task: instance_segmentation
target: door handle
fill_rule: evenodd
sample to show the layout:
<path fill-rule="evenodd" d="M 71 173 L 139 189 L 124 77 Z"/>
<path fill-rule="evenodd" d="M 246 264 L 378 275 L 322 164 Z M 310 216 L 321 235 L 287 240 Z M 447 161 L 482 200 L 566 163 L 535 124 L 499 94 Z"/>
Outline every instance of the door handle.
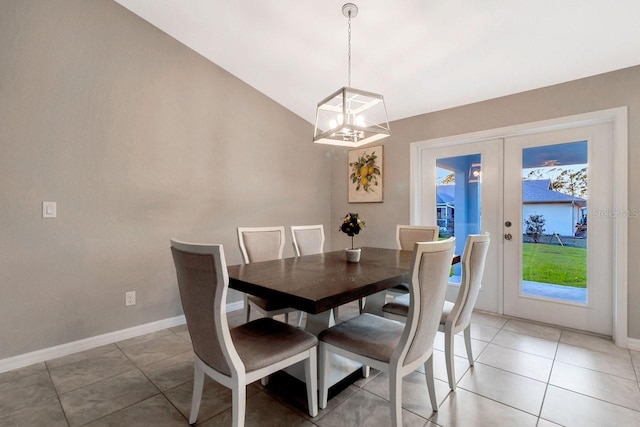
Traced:
<path fill-rule="evenodd" d="M 506 233 L 504 236 L 505 240 L 510 240 L 512 239 L 512 235 L 510 233 Z"/>

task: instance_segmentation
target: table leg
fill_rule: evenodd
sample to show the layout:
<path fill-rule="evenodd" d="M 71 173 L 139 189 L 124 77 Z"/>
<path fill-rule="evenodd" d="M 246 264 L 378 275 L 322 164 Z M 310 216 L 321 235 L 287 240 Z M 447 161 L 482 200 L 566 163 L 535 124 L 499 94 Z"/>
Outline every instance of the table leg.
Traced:
<path fill-rule="evenodd" d="M 317 336 L 324 330 L 334 325 L 335 325 L 335 319 L 333 315 L 333 310 L 328 310 L 318 314 L 307 314 L 307 318 L 305 326 L 306 331 L 313 334 Z"/>
<path fill-rule="evenodd" d="M 367 295 L 364 308 L 361 312 L 366 313 L 374 314 L 379 316 L 383 316 L 382 308 L 386 301 L 386 291 L 382 291 L 368 296 Z"/>
<path fill-rule="evenodd" d="M 355 362 L 336 354 L 331 354 L 329 386 L 334 385 L 362 367 L 360 363 Z M 306 323 L 305 330 L 317 336 L 324 330 L 335 324 L 335 320 L 333 316 L 333 310 L 329 310 L 318 314 L 308 314 Z M 285 372 L 304 382 L 305 381 L 304 370 L 304 365 L 300 362 L 285 369 Z"/>

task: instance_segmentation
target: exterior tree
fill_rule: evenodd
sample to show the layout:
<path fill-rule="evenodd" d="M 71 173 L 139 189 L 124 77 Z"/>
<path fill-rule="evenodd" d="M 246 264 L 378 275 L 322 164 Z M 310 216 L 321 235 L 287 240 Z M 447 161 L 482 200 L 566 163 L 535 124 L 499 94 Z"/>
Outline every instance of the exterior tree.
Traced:
<path fill-rule="evenodd" d="M 568 170 L 560 168 L 553 168 L 548 170 L 536 169 L 529 172 L 526 178 L 529 179 L 551 179 L 551 186 L 553 190 L 566 194 L 587 199 L 588 193 L 588 181 L 587 166 L 576 171 Z"/>
<path fill-rule="evenodd" d="M 530 215 L 528 219 L 525 220 L 525 234 L 533 239 L 534 243 L 539 243 L 540 238 L 543 234 L 545 230 L 544 225 L 546 221 L 544 218 L 544 215 Z"/>
<path fill-rule="evenodd" d="M 567 170 L 561 170 L 561 171 L 552 182 L 552 187 L 556 190 L 563 193 L 583 198 L 587 198 L 588 187 L 587 184 L 588 178 L 587 173 L 587 169 L 586 167 L 574 172 Z"/>

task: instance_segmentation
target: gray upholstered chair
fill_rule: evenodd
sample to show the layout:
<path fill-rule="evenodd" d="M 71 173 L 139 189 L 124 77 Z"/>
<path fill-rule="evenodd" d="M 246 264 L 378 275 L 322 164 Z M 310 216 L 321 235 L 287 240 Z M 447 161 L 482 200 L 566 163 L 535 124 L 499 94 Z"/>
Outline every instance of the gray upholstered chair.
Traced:
<path fill-rule="evenodd" d="M 401 250 L 413 250 L 413 245 L 417 242 L 428 242 L 437 241 L 439 236 L 439 226 L 420 226 L 398 225 L 397 224 L 396 237 L 397 248 Z"/>
<path fill-rule="evenodd" d="M 317 225 L 290 226 L 292 235 L 292 242 L 295 253 L 298 257 L 308 255 L 322 253 L 324 245 L 325 237 L 323 224 Z"/>
<path fill-rule="evenodd" d="M 297 257 L 308 255 L 318 254 L 323 252 L 325 237 L 323 224 L 317 225 L 290 226 L 292 237 L 292 244 Z M 302 323 L 303 312 L 298 312 L 298 327 L 301 327 Z M 337 319 L 337 307 L 334 311 L 334 315 Z"/>
<path fill-rule="evenodd" d="M 481 285 L 487 253 L 490 243 L 490 237 L 489 233 L 478 235 L 468 235 L 461 260 L 462 264 L 462 276 L 459 290 L 455 303 L 445 301 L 439 326 L 439 331 L 445 333 L 445 354 L 449 386 L 452 391 L 456 389 L 454 355 L 454 338 L 457 333 L 464 331 L 465 346 L 470 367 L 474 365 L 471 343 L 471 332 L 470 327 L 471 315 L 476 303 Z M 398 297 L 383 307 L 386 317 L 399 320 L 405 318 L 409 311 L 410 301 L 409 294 Z"/>
<path fill-rule="evenodd" d="M 419 226 L 397 225 L 396 234 L 396 239 L 397 249 L 402 250 L 413 250 L 414 244 L 418 242 L 427 242 L 438 241 L 439 235 L 439 226 Z M 409 285 L 406 283 L 402 283 L 387 290 L 387 295 L 396 296 L 406 294 L 409 292 Z"/>
<path fill-rule="evenodd" d="M 322 253 L 324 245 L 325 237 L 323 224 L 315 225 L 291 226 L 292 242 L 294 250 L 297 256 L 302 256 Z M 333 310 L 334 317 L 337 322 L 340 308 L 335 307 Z M 298 326 L 301 327 L 302 314 L 300 312 Z M 360 299 L 359 309 L 362 310 L 363 304 L 363 299 Z"/>
<path fill-rule="evenodd" d="M 226 299 L 229 281 L 224 253 L 222 245 L 212 245 L 192 244 L 171 240 L 171 249 L 175 265 L 182 304 L 195 355 L 194 362 L 194 382 L 189 424 L 196 423 L 202 395 L 205 374 L 232 390 L 232 426 L 244 426 L 246 399 L 246 385 L 288 366 L 304 361 L 307 388 L 309 415 L 317 416 L 317 338 L 301 329 L 267 318 L 261 318 L 232 329 L 228 326 L 226 312 Z"/>
<path fill-rule="evenodd" d="M 237 231 L 238 235 L 239 246 L 245 263 L 259 262 L 278 259 L 282 259 L 285 240 L 285 232 L 283 226 L 276 226 L 272 227 L 238 227 Z M 267 317 L 273 317 L 277 315 L 284 314 L 286 324 L 289 320 L 289 313 L 295 310 L 280 302 L 251 295 L 245 294 L 244 299 L 244 306 L 246 323 L 250 321 L 250 313 L 252 308 Z"/>
<path fill-rule="evenodd" d="M 416 243 L 409 273 L 411 302 L 406 325 L 400 322 L 366 313 L 345 321 L 324 331 L 319 335 L 320 395 L 320 407 L 325 408 L 327 404 L 328 379 L 330 366 L 329 353 L 335 353 L 388 373 L 389 379 L 392 426 L 402 426 L 402 378 L 424 364 L 426 381 L 433 410 L 437 412 L 437 403 L 434 384 L 432 355 L 434 338 L 436 334 L 445 297 L 450 267 L 454 249 L 455 237 L 438 242 Z"/>

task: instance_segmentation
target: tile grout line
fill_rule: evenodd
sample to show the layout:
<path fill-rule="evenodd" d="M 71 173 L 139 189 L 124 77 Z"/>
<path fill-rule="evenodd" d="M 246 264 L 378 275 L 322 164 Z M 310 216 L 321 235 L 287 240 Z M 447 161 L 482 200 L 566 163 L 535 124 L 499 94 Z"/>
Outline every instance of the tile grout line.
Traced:
<path fill-rule="evenodd" d="M 474 364 L 468 368 L 465 372 L 456 382 L 456 387 L 461 389 L 467 392 L 488 400 L 492 401 L 496 403 L 513 409 L 535 417 L 536 416 L 532 414 L 499 401 L 480 394 L 462 387 L 459 383 L 464 376 L 471 372 L 477 362 L 484 366 L 484 364 L 477 361 L 481 354 L 485 352 L 487 347 L 492 343 L 495 338 L 508 322 L 508 319 L 501 327 L 497 328 L 498 332 L 494 336 L 489 342 L 483 341 L 487 343 L 483 350 L 473 359 Z M 443 401 L 443 403 L 453 395 L 455 391 L 450 390 Z M 492 325 L 488 325 L 479 323 L 485 326 L 489 326 L 496 327 Z M 433 413 L 432 415 L 428 420 L 432 423 L 431 418 L 433 417 Z M 464 360 L 468 362 L 468 358 L 464 356 Z M 472 320 L 471 327 L 474 323 Z M 502 370 L 505 372 L 510 372 L 506 371 Z"/>
<path fill-rule="evenodd" d="M 548 375 L 542 400 L 539 411 L 538 418 L 540 420 L 547 396 L 547 393 L 549 389 L 551 376 L 552 376 L 556 361 L 556 358 L 560 347 L 559 346 L 562 335 L 563 330 L 561 329 L 560 335 L 556 344 L 556 347 L 552 361 L 551 368 Z"/>
<path fill-rule="evenodd" d="M 504 328 L 509 323 L 508 319 L 499 329 L 498 331 L 479 355 L 474 360 L 474 366 L 471 366 L 468 371 L 474 367 L 476 363 L 496 369 L 500 370 L 507 373 L 531 380 L 546 384 L 545 389 L 545 395 L 548 384 L 538 380 L 513 372 L 512 372 L 476 361 L 482 353 L 484 353 L 490 344 L 516 351 L 519 351 L 526 354 L 531 354 L 519 350 L 506 347 L 493 343 L 494 340 L 501 331 L 514 332 Z M 539 415 L 528 412 L 516 407 L 492 398 L 483 395 L 474 391 L 465 388 L 459 385 L 460 378 L 457 383 L 457 387 L 465 391 L 473 394 L 482 398 L 487 399 L 496 403 L 513 409 L 537 418 L 536 424 L 539 422 L 541 410 L 544 403 L 544 394 L 540 406 Z"/>
<path fill-rule="evenodd" d="M 474 391 L 466 389 L 466 388 L 458 386 L 458 387 L 466 392 L 473 394 L 480 397 L 481 398 L 489 400 L 498 404 L 518 411 L 536 418 L 539 418 L 539 416 L 532 413 L 503 402 L 500 401 L 486 396 Z"/>
<path fill-rule="evenodd" d="M 545 384 L 545 391 L 542 398 L 538 412 L 537 418 L 536 425 L 540 422 L 540 418 L 544 404 L 545 399 L 548 386 L 548 377 L 547 379 L 547 383 L 540 381 Z M 518 318 L 509 318 L 503 325 L 500 331 L 504 331 L 514 333 L 519 333 L 505 328 L 511 320 L 518 321 Z M 548 359 L 542 356 L 527 352 L 502 346 L 496 343 L 495 344 L 492 339 L 492 344 L 502 348 L 507 348 L 511 350 L 517 351 L 521 351 L 522 353 L 534 356 L 542 357 Z M 522 333 L 523 335 L 535 338 L 540 338 L 535 336 Z M 556 353 L 558 347 L 556 344 Z M 551 375 L 551 369 L 548 374 Z M 497 335 L 493 337 L 495 338 L 498 334 L 495 334 Z M 529 378 L 528 376 L 524 378 Z M 552 366 L 553 368 L 553 361 Z M 554 356 L 555 359 L 555 353 Z"/>
<path fill-rule="evenodd" d="M 486 326 L 491 326 L 499 331 L 488 341 L 481 341 L 487 345 L 474 357 L 474 367 L 476 362 L 484 366 L 488 366 L 522 377 L 534 380 L 545 384 L 545 388 L 537 418 L 539 423 L 543 418 L 541 416 L 551 386 L 553 386 L 571 393 L 602 402 L 606 404 L 636 412 L 640 412 L 640 410 L 635 409 L 572 390 L 562 387 L 550 384 L 550 380 L 553 374 L 554 369 L 558 367 L 557 363 L 564 363 L 601 374 L 634 382 L 640 388 L 640 371 L 636 369 L 630 350 L 626 351 L 631 361 L 631 367 L 635 377 L 635 381 L 629 378 L 627 378 L 594 369 L 572 364 L 571 362 L 564 362 L 557 359 L 560 348 L 560 343 L 589 351 L 616 356 L 621 356 L 621 355 L 600 350 L 596 350 L 585 346 L 566 343 L 562 343 L 562 334 L 566 331 L 560 327 L 561 334 L 557 341 L 553 357 L 550 358 L 493 343 L 496 337 L 503 330 L 509 332 L 522 335 L 528 337 L 542 339 L 537 336 L 506 329 L 509 322 L 508 318 L 499 328 L 479 322 L 474 323 Z M 489 365 L 477 361 L 481 356 L 486 353 L 488 346 L 493 344 L 498 347 L 522 353 L 547 359 L 552 361 L 551 366 L 546 382 L 532 378 Z M 154 397 L 161 396 L 168 401 L 170 405 L 178 411 L 183 419 L 185 416 L 167 396 L 147 375 L 138 364 L 131 359 L 116 342 L 115 347 L 119 350 L 132 365 L 131 369 L 111 376 L 95 382 L 60 393 L 52 377 L 52 369 L 49 365 L 48 361 L 44 361 L 45 367 L 48 376 L 55 391 L 56 397 L 61 409 L 67 425 L 71 425 L 66 412 L 61 402 L 61 396 L 84 387 L 133 371 L 135 368 L 148 381 L 153 385 L 157 392 L 151 396 L 90 421 L 89 423 L 102 419 L 129 408 Z M 478 396 L 495 402 L 499 404 L 533 416 L 536 416 L 531 413 L 491 398 L 485 396 L 462 387 L 460 389 Z M 354 397 L 355 393 L 328 411 L 318 420 L 307 419 L 312 425 L 317 425 L 315 421 L 319 421 L 325 416 L 341 406 Z M 204 420 L 200 420 L 199 424 L 207 422 L 225 412 L 230 410 L 230 407 Z M 358 387 L 358 391 L 364 391 L 371 395 L 376 396 L 384 400 L 383 397 L 364 389 L 365 384 L 363 387 Z M 441 405 L 455 393 L 449 390 L 442 400 Z M 187 340 L 168 328 L 166 328 L 172 335 L 186 341 Z M 403 407 L 403 410 L 407 411 L 423 419 L 425 417 Z M 166 391 L 172 390 L 189 382 L 186 381 Z M 472 372 L 473 367 L 469 367 L 464 373 Z M 426 418 L 429 422 L 434 423 L 430 419 L 434 414 L 433 412 L 430 418 Z M 155 362 L 160 362 L 174 356 L 171 356 Z M 295 409 L 289 408 L 292 411 L 297 412 Z M 463 378 L 460 376 L 457 383 Z M 464 356 L 463 359 L 468 360 Z M 258 391 L 266 392 L 265 390 Z"/>
<path fill-rule="evenodd" d="M 132 403 L 128 405 L 89 421 L 83 425 L 102 419 L 132 407 L 140 403 L 156 396 L 161 395 L 166 399 L 166 397 L 151 379 L 145 374 L 137 363 L 129 357 L 125 351 L 115 342 L 114 344 L 117 349 L 131 364 L 131 369 L 102 379 L 67 391 L 60 394 L 54 384 L 59 400 L 61 395 L 75 391 L 87 386 L 93 385 L 105 380 L 112 379 L 120 375 L 134 371 L 138 371 L 156 390 L 158 392 L 153 395 Z M 61 404 L 68 425 L 71 425 L 62 406 Z M 175 335 L 169 328 L 165 329 Z M 75 362 L 72 362 L 61 366 L 65 366 Z M 178 413 L 182 414 L 178 409 Z M 49 368 L 45 361 L 48 370 Z M 170 400 L 169 403 L 173 403 Z"/>
<path fill-rule="evenodd" d="M 54 389 L 56 398 L 60 406 L 63 415 L 67 424 L 67 426 L 71 426 L 67 413 L 61 401 L 60 395 L 51 375 L 51 373 L 48 365 L 45 360 L 45 362 L 44 362 L 46 370 L 52 385 Z"/>
<path fill-rule="evenodd" d="M 118 342 L 114 343 L 118 348 L 124 355 L 135 367 L 158 391 L 158 393 L 154 395 L 128 406 L 128 408 L 153 397 L 160 395 L 166 400 L 168 401 L 170 405 L 174 407 L 181 416 L 188 422 L 188 416 L 185 416 L 165 394 L 148 376 L 135 361 L 131 359 L 127 353 L 118 345 Z M 170 330 L 170 328 L 166 328 L 167 331 L 181 339 L 177 334 Z M 185 381 L 187 382 L 177 385 L 169 390 L 172 390 L 185 384 L 190 381 Z M 127 408 L 122 408 L 117 411 L 113 412 L 112 414 L 120 411 Z M 167 358 L 166 359 L 170 358 L 171 356 Z M 161 360 L 157 361 L 160 362 Z"/>
<path fill-rule="evenodd" d="M 134 364 L 131 360 L 127 358 L 133 365 L 128 370 L 109 376 L 100 379 L 89 383 L 87 383 L 65 391 L 61 391 L 56 387 L 55 382 L 52 377 L 52 381 L 56 390 L 56 393 L 60 395 L 64 395 L 75 391 L 88 386 L 96 384 L 102 381 L 114 378 L 118 376 L 132 371 L 138 369 L 137 365 Z M 60 366 L 67 366 L 77 362 L 73 362 Z M 126 354 L 121 351 L 121 352 L 126 358 Z M 50 369 L 47 364 L 47 369 Z M 46 364 L 47 361 L 43 362 Z M 49 373 L 51 377 L 51 373 L 49 372 Z"/>

